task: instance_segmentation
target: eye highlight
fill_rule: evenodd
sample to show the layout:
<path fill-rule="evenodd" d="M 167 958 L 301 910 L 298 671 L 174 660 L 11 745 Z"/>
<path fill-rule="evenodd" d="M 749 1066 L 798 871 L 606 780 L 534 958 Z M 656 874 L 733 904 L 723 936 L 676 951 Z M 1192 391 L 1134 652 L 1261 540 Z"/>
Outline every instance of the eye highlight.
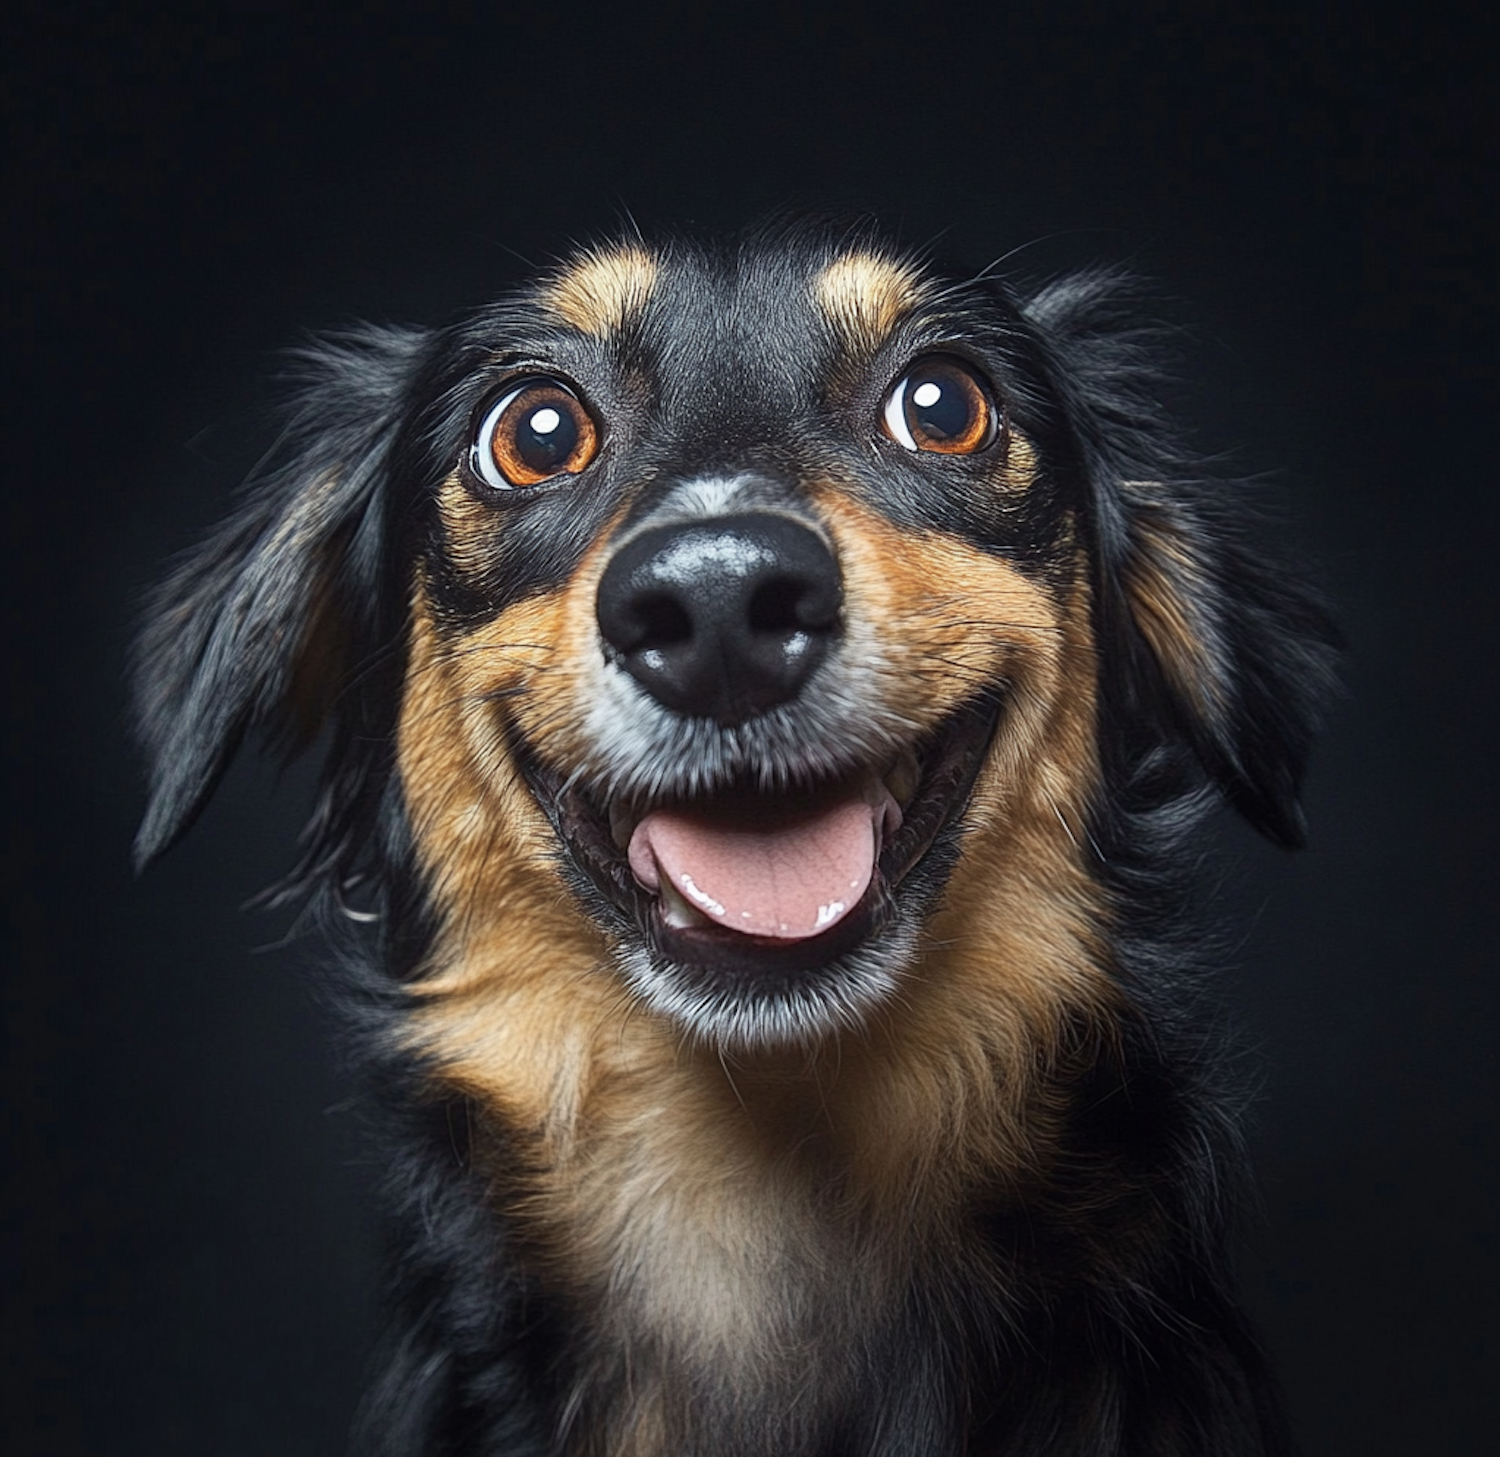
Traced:
<path fill-rule="evenodd" d="M 1002 432 L 1002 415 L 988 384 L 967 364 L 951 356 L 935 355 L 919 359 L 894 385 L 887 396 L 881 414 L 882 429 L 893 440 L 907 450 L 958 455 L 974 454 L 990 446 Z"/>
<path fill-rule="evenodd" d="M 599 432 L 591 415 L 568 386 L 553 378 L 534 378 L 520 382 L 500 397 L 484 414 L 471 448 L 470 461 L 474 473 L 495 490 L 508 490 L 537 485 L 561 475 L 578 474 L 593 460 L 598 450 Z"/>

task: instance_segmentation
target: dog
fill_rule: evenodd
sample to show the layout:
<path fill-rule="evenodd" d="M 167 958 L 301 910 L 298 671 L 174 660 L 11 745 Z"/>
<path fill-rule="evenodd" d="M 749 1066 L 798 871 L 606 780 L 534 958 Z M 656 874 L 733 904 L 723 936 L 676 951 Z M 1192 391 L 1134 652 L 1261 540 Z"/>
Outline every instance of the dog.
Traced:
<path fill-rule="evenodd" d="M 494 305 L 441 329 L 357 328 L 298 353 L 279 450 L 223 528 L 182 559 L 151 601 L 137 662 L 139 723 L 152 774 L 137 858 L 149 862 L 184 833 L 243 740 L 322 753 L 321 787 L 298 865 L 282 886 L 349 926 L 346 1001 L 388 1122 L 395 1254 L 393 1331 L 355 1439 L 363 1453 L 621 1457 L 1246 1456 L 1292 1450 L 1275 1380 L 1236 1298 L 1228 1248 L 1244 1189 L 1240 1092 L 1203 989 L 1218 954 L 1188 916 L 1196 829 L 1220 799 L 1281 846 L 1303 839 L 1298 787 L 1330 679 L 1335 639 L 1317 593 L 1256 547 L 1243 492 L 1202 470 L 1162 412 L 1158 339 L 1137 284 L 1103 269 L 1022 291 L 991 275 L 951 279 L 869 227 L 782 221 L 723 238 L 632 236 L 582 250 Z"/>

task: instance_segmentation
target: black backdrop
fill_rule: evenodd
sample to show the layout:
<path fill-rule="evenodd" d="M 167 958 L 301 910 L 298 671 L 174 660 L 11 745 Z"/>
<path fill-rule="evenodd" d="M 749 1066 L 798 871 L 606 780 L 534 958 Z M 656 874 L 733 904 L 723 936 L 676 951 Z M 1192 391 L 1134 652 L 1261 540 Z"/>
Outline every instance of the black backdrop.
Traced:
<path fill-rule="evenodd" d="M 275 353 L 305 329 L 360 317 L 435 322 L 620 217 L 733 225 L 777 204 L 862 207 L 968 267 L 1020 246 L 1031 271 L 1121 259 L 1157 278 L 1197 326 L 1184 340 L 1200 438 L 1268 479 L 1339 600 L 1351 643 L 1346 695 L 1314 770 L 1311 850 L 1283 858 L 1224 824 L 1225 906 L 1244 939 L 1225 984 L 1266 1073 L 1256 1143 L 1266 1210 L 1245 1252 L 1246 1282 L 1285 1372 L 1309 1454 L 1480 1453 L 1495 1377 L 1493 1041 L 1498 1007 L 1487 895 L 1494 899 L 1494 162 L 1488 38 L 1441 4 L 1376 21 L 1374 7 L 1262 6 L 1255 21 L 1209 20 L 1188 5 L 944 7 L 778 14 L 773 6 L 485 7 L 482 18 L 442 22 L 372 3 L 347 21 L 224 5 L 171 18 L 161 8 L 18 4 L 8 20 L 7 629 L 7 958 L 5 1424 L 13 1452 L 315 1455 L 338 1451 L 374 1326 L 375 1180 L 310 972 L 315 950 L 239 904 L 287 864 L 305 784 L 250 766 L 235 773 L 194 837 L 140 882 L 126 868 L 140 779 L 125 729 L 122 660 L 135 598 L 162 558 L 213 520 L 265 441 L 262 411 Z"/>

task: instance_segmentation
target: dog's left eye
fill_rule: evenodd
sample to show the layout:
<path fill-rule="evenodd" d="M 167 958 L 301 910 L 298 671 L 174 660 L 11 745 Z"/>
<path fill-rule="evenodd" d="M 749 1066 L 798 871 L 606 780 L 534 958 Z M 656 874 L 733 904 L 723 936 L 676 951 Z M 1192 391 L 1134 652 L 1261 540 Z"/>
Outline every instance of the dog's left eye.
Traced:
<path fill-rule="evenodd" d="M 571 390 L 557 379 L 530 379 L 505 392 L 484 415 L 471 450 L 471 462 L 475 473 L 493 489 L 505 490 L 536 485 L 561 475 L 578 473 L 592 461 L 598 450 L 599 433 L 591 415 Z"/>
<path fill-rule="evenodd" d="M 967 364 L 951 356 L 935 355 L 920 360 L 897 381 L 886 397 L 881 418 L 885 432 L 906 450 L 954 454 L 973 454 L 989 446 L 1000 432 L 1001 412 L 987 383 Z"/>

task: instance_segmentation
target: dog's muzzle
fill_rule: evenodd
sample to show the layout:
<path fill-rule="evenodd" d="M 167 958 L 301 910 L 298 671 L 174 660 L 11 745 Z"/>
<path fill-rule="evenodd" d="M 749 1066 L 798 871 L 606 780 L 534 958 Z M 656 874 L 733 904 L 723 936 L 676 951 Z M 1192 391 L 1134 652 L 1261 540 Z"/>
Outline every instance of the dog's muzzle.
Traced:
<path fill-rule="evenodd" d="M 598 587 L 597 616 L 607 655 L 665 710 L 730 729 L 796 699 L 841 637 L 842 582 L 836 557 L 816 529 L 785 514 L 761 511 L 652 526 L 629 540 L 616 552 Z M 776 796 L 745 794 L 655 807 L 635 824 L 627 843 L 628 864 L 637 883 L 660 900 L 663 929 L 683 931 L 710 924 L 740 936 L 792 943 L 824 934 L 858 904 L 871 883 L 880 851 L 900 826 L 901 811 L 884 783 L 872 776 L 810 795 Z"/>

